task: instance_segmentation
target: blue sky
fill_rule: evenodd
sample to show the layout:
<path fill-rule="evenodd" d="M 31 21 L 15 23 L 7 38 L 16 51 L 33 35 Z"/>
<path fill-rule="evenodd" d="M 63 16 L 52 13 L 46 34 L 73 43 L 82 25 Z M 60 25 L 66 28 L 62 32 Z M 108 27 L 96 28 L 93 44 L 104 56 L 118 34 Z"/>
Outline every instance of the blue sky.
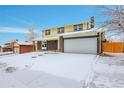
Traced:
<path fill-rule="evenodd" d="M 94 6 L 83 6 L 85 5 L 79 6 L 68 6 L 70 5 L 64 6 L 47 6 L 43 5 L 39 6 L 12 6 L 12 5 L 7 6 L 1 5 L 0 8 L 0 44 L 1 44 L 14 39 L 18 39 L 20 41 L 25 41 L 25 34 L 28 32 L 28 28 L 34 24 L 35 26 L 36 31 L 39 32 L 43 29 L 51 27 L 59 26 L 63 25 L 76 23 L 85 22 L 89 21 L 91 16 L 95 16 L 95 21 L 97 26 L 97 22 L 99 19 L 98 15 L 100 14 L 100 9 L 99 9 Z"/>

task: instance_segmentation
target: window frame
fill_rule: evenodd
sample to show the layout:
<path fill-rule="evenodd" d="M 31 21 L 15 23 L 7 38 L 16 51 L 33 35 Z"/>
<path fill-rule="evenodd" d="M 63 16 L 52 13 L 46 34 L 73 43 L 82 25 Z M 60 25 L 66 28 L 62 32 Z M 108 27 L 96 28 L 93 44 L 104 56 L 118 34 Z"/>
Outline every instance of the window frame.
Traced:
<path fill-rule="evenodd" d="M 45 30 L 45 35 L 50 35 L 51 34 L 51 30 L 49 29 L 47 30 Z"/>
<path fill-rule="evenodd" d="M 65 30 L 64 29 L 64 27 L 61 27 L 57 28 L 57 33 L 60 34 L 64 33 Z M 63 30 L 61 30 L 62 28 Z"/>
<path fill-rule="evenodd" d="M 83 29 L 83 24 L 75 24 L 77 25 L 73 25 L 74 31 L 82 31 Z"/>

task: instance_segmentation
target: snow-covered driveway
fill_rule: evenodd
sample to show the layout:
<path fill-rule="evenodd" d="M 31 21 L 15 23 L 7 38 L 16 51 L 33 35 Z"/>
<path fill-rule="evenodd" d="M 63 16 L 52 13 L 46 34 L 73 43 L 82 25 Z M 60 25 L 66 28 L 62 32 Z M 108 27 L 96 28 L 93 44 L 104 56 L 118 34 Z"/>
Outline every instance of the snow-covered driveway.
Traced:
<path fill-rule="evenodd" d="M 7 67 L 1 68 L 0 69 L 1 76 L 0 77 L 0 87 L 82 87 L 82 84 L 88 79 L 91 68 L 92 63 L 95 62 L 96 55 L 84 54 L 77 54 L 55 53 L 44 54 L 41 52 L 36 52 L 34 53 L 29 53 L 25 54 L 8 56 L 9 57 L 4 56 L 0 58 L 0 63 L 7 63 Z M 17 68 L 17 70 L 15 72 L 11 73 L 6 73 L 5 70 L 8 66 L 12 66 Z"/>

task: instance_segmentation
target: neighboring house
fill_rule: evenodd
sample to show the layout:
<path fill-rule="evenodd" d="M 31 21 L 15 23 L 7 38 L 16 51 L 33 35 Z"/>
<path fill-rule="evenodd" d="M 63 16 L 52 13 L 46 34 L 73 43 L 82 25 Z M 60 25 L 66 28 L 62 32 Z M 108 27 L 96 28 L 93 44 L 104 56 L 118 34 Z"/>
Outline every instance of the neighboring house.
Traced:
<path fill-rule="evenodd" d="M 33 44 L 32 43 L 24 42 L 19 42 L 15 40 L 12 41 L 4 44 L 5 45 L 0 46 L 0 51 L 3 52 L 8 52 L 19 53 L 19 54 L 23 53 L 32 52 L 33 50 Z"/>
<path fill-rule="evenodd" d="M 13 44 L 11 42 L 7 42 L 9 43 L 4 43 L 6 44 L 2 45 L 2 52 L 12 52 L 13 50 Z"/>
<path fill-rule="evenodd" d="M 3 49 L 1 45 L 0 48 L 0 52 L 3 52 Z"/>
<path fill-rule="evenodd" d="M 42 34 L 42 38 L 38 39 L 39 40 L 34 40 L 35 49 L 36 49 L 35 51 L 43 50 L 52 51 L 69 52 L 72 53 L 101 53 L 102 51 L 102 43 L 103 35 L 104 35 L 103 31 L 98 31 L 94 30 L 94 19 L 92 16 L 90 22 L 74 24 L 72 25 L 68 25 L 57 27 L 45 29 L 41 32 L 43 32 Z M 41 48 L 38 48 L 39 47 Z"/>
<path fill-rule="evenodd" d="M 15 53 L 19 53 L 19 54 L 31 52 L 33 51 L 33 44 L 32 43 L 24 42 L 20 42 L 14 41 L 13 44 L 13 52 Z"/>

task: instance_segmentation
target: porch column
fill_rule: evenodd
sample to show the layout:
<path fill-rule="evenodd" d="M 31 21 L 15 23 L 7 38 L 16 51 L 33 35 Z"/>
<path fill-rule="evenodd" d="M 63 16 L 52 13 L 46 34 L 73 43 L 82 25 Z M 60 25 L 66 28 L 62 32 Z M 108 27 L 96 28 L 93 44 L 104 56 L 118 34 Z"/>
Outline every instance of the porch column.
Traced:
<path fill-rule="evenodd" d="M 60 46 L 59 42 L 60 44 L 60 39 L 58 39 L 58 48 L 57 48 L 59 52 L 60 50 Z"/>
<path fill-rule="evenodd" d="M 37 41 L 35 41 L 35 51 L 37 51 L 38 50 Z"/>
<path fill-rule="evenodd" d="M 60 52 L 64 52 L 64 41 L 63 36 L 60 36 L 59 39 L 59 50 Z"/>

